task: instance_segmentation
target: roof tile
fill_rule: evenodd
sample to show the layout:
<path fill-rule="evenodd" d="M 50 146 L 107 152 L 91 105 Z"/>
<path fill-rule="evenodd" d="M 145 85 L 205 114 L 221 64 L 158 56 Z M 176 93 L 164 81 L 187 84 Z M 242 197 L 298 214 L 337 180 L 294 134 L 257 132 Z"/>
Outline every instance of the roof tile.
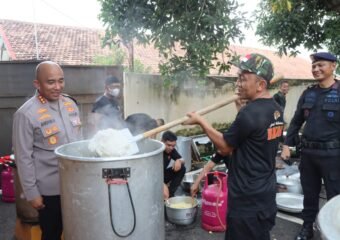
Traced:
<path fill-rule="evenodd" d="M 46 24 L 36 23 L 39 52 L 39 58 L 52 60 L 64 65 L 93 65 L 95 56 L 109 55 L 111 52 L 108 47 L 102 48 L 102 43 L 100 38 L 104 36 L 104 31 L 99 29 L 95 29 Z M 0 20 L 0 34 L 5 34 L 6 43 L 11 45 L 6 48 L 11 49 L 16 60 L 31 60 L 36 59 L 36 52 L 34 32 L 34 23 L 9 20 Z M 282 74 L 287 78 L 298 79 L 312 79 L 312 75 L 310 70 L 311 66 L 310 62 L 300 57 L 290 57 L 286 56 L 280 57 L 273 51 L 264 49 L 259 49 L 233 45 L 229 47 L 239 55 L 243 55 L 254 52 L 262 54 L 268 57 L 274 63 L 274 72 Z M 163 60 L 158 52 L 152 44 L 146 46 L 135 44 L 134 48 L 135 59 L 139 59 L 146 67 L 151 67 L 153 73 L 158 73 L 158 64 Z M 230 71 L 222 74 L 225 76 L 235 76 L 237 71 L 236 67 L 232 67 Z M 209 74 L 216 75 L 219 71 L 213 69 Z M 183 50 L 178 50 L 177 53 L 183 54 Z"/>

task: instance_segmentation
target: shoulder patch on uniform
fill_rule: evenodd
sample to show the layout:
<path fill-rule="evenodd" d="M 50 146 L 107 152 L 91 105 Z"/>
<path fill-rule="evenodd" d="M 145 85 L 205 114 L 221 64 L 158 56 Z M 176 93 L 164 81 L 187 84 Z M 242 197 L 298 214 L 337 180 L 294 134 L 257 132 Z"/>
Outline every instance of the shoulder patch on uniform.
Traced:
<path fill-rule="evenodd" d="M 75 111 L 76 110 L 72 107 L 67 107 L 67 111 L 71 113 Z"/>
<path fill-rule="evenodd" d="M 68 101 L 67 101 L 63 103 L 65 107 L 66 106 L 72 106 L 72 103 Z"/>
<path fill-rule="evenodd" d="M 274 113 L 274 119 L 276 120 L 281 116 L 280 112 L 276 110 Z"/>
<path fill-rule="evenodd" d="M 73 97 L 67 94 L 63 93 L 61 95 L 66 98 L 68 98 L 72 100 L 77 106 L 78 104 L 77 100 Z"/>

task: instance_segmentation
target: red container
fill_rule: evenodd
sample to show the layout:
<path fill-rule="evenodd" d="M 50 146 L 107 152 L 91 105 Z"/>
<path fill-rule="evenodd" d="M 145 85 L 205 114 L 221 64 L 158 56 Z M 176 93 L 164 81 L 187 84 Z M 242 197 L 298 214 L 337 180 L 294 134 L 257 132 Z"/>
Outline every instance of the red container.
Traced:
<path fill-rule="evenodd" d="M 5 166 L 5 167 L 1 174 L 1 179 L 2 197 L 2 201 L 7 202 L 15 202 L 14 180 L 14 175 L 12 171 L 12 168 L 8 166 Z"/>
<path fill-rule="evenodd" d="M 206 179 L 204 187 L 202 193 L 202 205 L 201 224 L 202 228 L 208 231 L 218 232 L 222 232 L 226 230 L 227 225 L 226 221 L 227 205 L 227 174 L 222 172 L 214 172 L 212 173 L 208 173 Z"/>

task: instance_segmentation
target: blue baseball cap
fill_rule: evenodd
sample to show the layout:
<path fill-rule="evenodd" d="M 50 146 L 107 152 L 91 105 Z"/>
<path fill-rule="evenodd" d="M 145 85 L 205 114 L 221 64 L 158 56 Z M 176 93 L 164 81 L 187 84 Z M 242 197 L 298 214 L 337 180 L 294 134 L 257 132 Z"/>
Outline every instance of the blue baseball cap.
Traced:
<path fill-rule="evenodd" d="M 311 53 L 310 57 L 312 61 L 312 63 L 314 63 L 318 61 L 327 61 L 336 62 L 337 60 L 336 56 L 335 56 L 332 54 L 328 52 L 320 52 L 312 54 Z"/>

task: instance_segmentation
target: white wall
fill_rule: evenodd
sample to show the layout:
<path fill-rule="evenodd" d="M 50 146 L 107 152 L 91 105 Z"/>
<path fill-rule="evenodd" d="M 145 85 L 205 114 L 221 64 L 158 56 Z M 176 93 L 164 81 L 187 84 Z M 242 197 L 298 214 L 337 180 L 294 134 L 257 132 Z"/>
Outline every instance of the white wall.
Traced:
<path fill-rule="evenodd" d="M 232 83 L 227 84 L 222 87 L 217 87 L 212 84 L 200 87 L 195 83 L 186 83 L 180 90 L 176 92 L 171 88 L 166 88 L 158 75 L 147 75 L 125 74 L 125 90 L 124 95 L 125 109 L 125 117 L 132 113 L 143 112 L 148 114 L 154 118 L 163 118 L 168 122 L 184 116 L 187 112 L 194 111 L 232 96 L 233 94 Z M 234 104 L 231 104 L 206 115 L 206 117 L 211 123 L 216 122 L 220 123 L 225 122 L 233 122 L 237 112 Z M 291 86 L 290 90 L 287 96 L 287 102 L 285 112 L 285 120 L 289 122 L 295 111 L 296 105 L 299 97 L 308 84 L 302 84 L 298 86 Z M 272 88 L 271 93 L 274 94 L 278 90 Z M 176 130 L 182 127 L 177 127 Z"/>

